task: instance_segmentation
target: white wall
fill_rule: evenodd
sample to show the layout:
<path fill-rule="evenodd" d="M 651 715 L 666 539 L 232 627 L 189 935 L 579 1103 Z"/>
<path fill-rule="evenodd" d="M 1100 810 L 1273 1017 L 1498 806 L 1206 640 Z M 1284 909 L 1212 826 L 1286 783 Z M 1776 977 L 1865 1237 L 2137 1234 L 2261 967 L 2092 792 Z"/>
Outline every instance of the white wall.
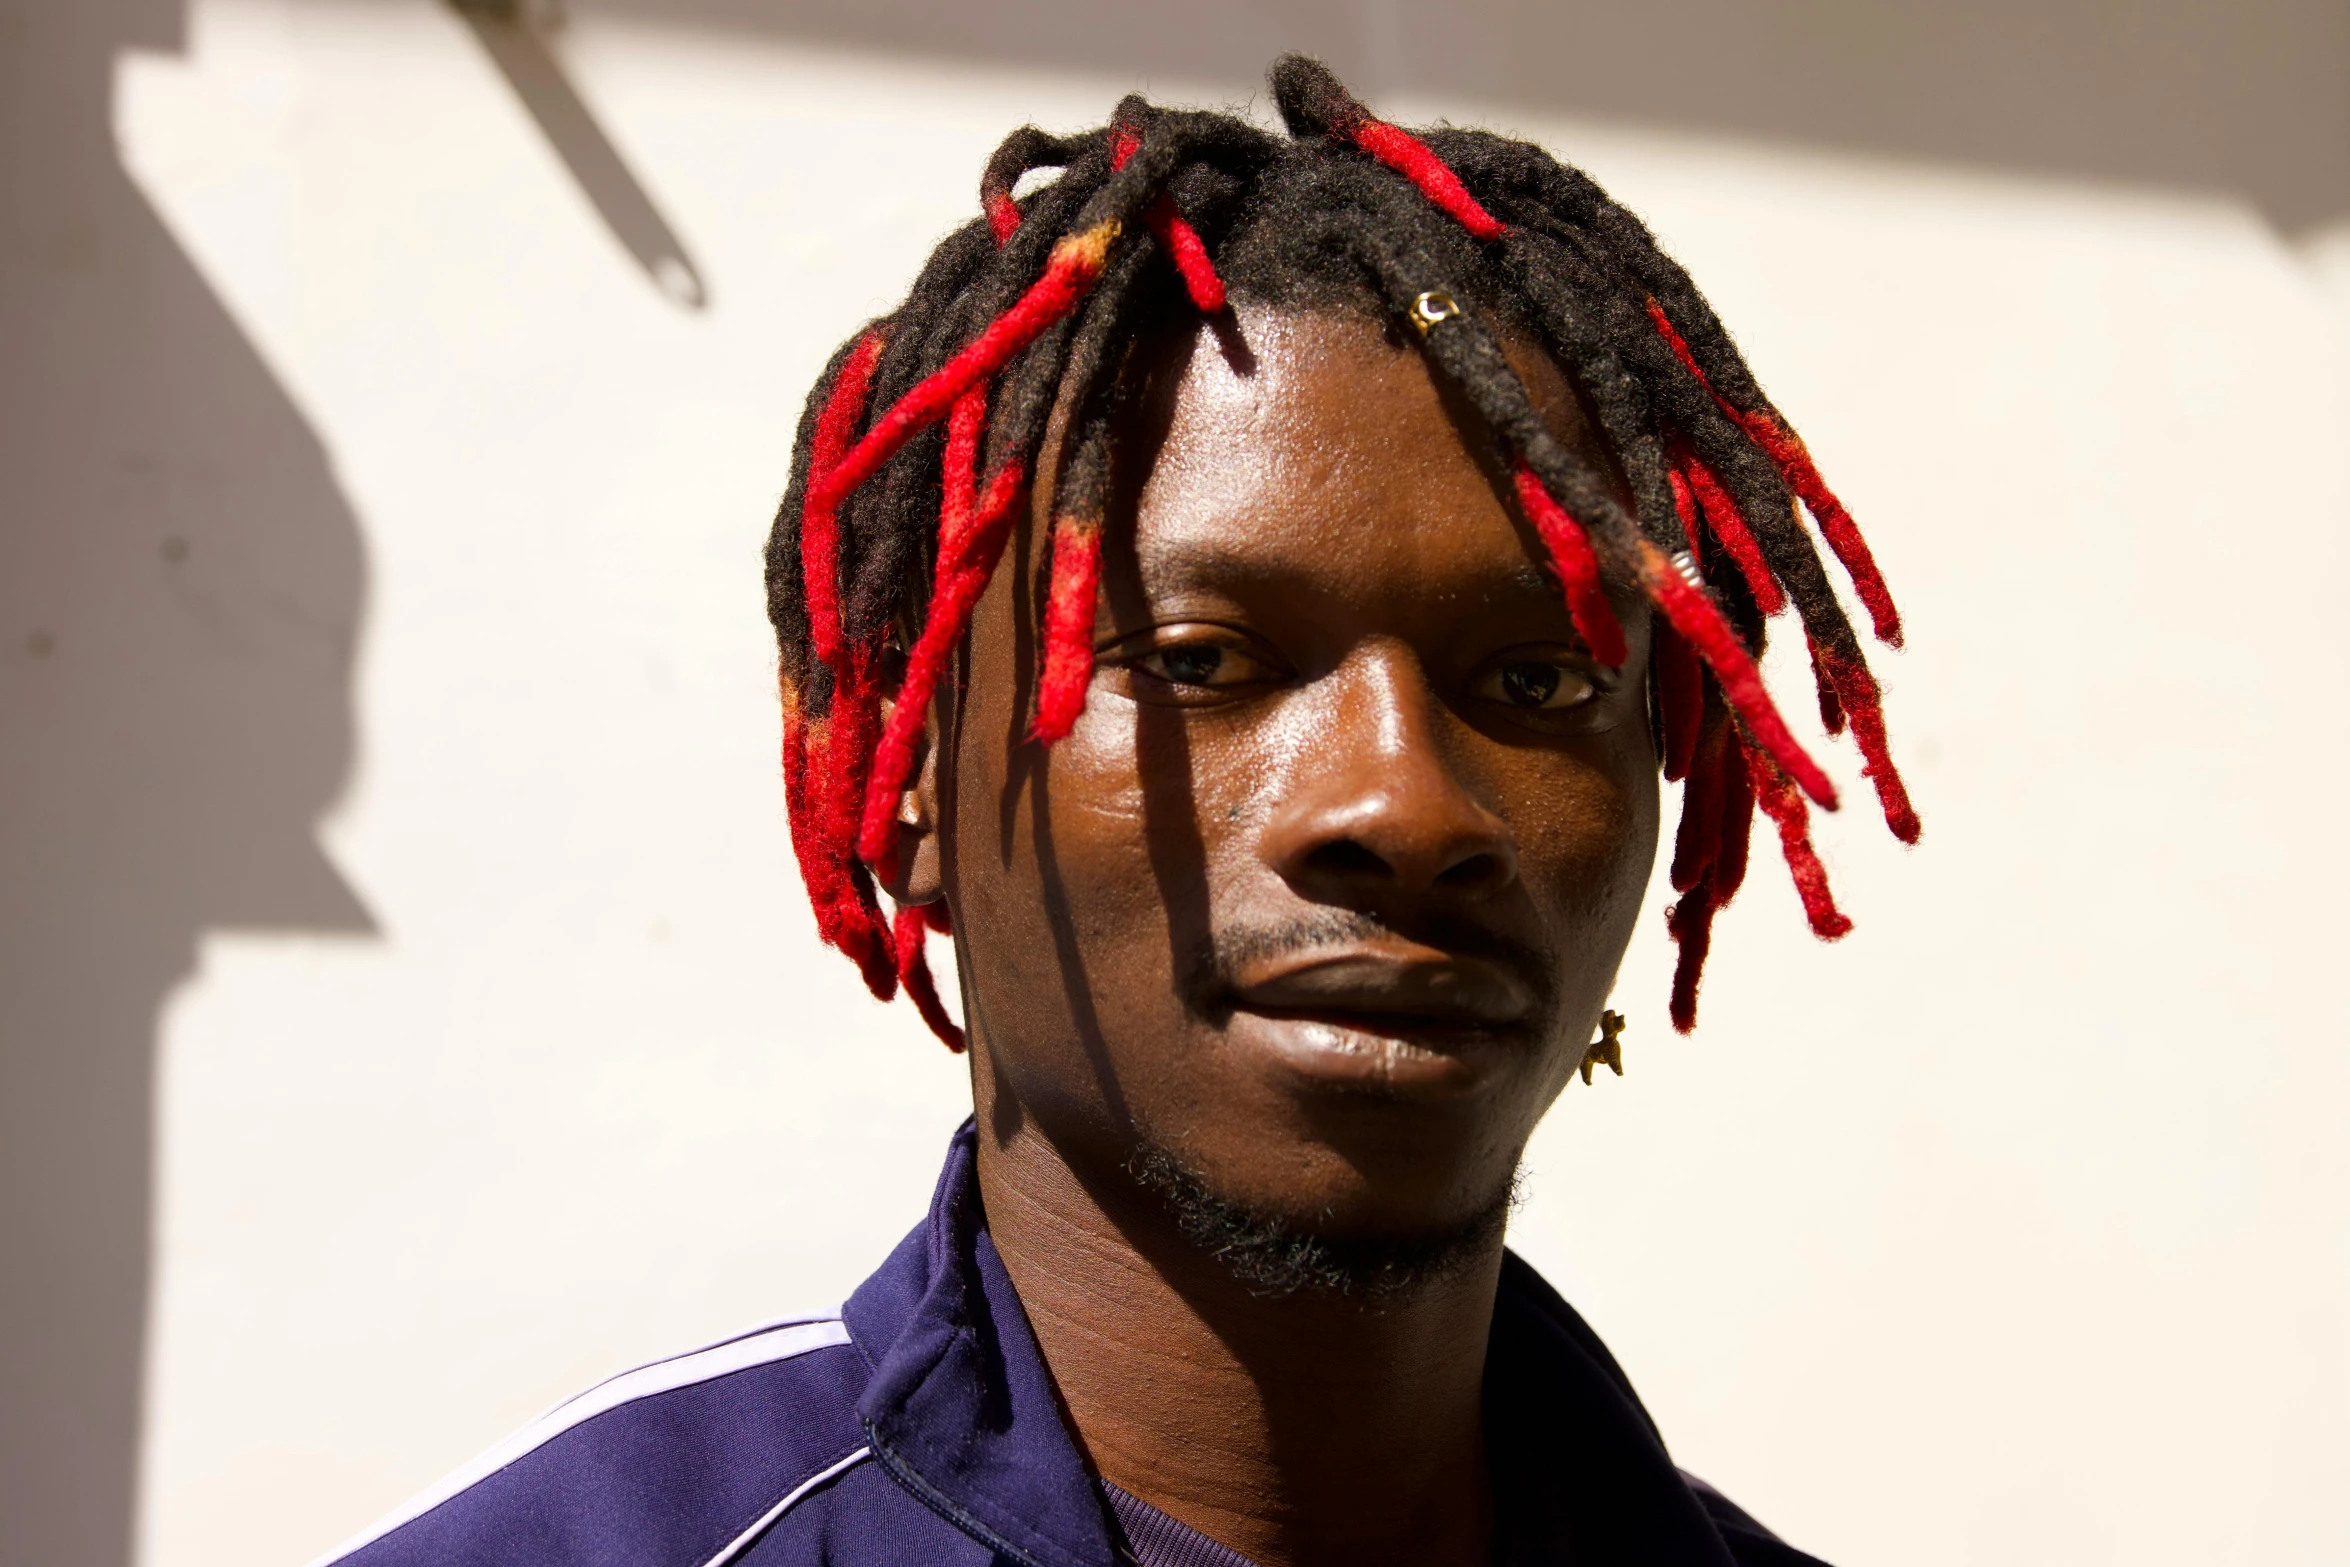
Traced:
<path fill-rule="evenodd" d="M 784 838 L 757 556 L 803 390 L 829 346 L 895 297 L 1013 123 L 1096 124 L 1130 80 L 935 65 L 607 21 L 573 26 L 561 61 L 709 288 L 703 310 L 667 298 L 613 238 L 464 23 L 431 5 L 197 0 L 184 46 L 124 55 L 113 110 L 123 166 L 325 452 L 313 505 L 356 541 L 343 577 L 349 710 L 314 798 L 316 853 L 349 896 L 198 913 L 199 956 L 160 1014 L 138 1559 L 149 1567 L 294 1567 L 548 1403 L 611 1369 L 762 1316 L 838 1299 L 914 1219 L 966 1094 L 956 1064 L 813 945 Z M 1774 866 L 1723 923 L 1699 1037 L 1669 1034 L 1661 918 L 1643 931 L 1625 978 L 1629 1077 L 1574 1091 L 1543 1132 L 1516 1241 L 1585 1307 L 1647 1394 L 1681 1457 L 1805 1547 L 1841 1563 L 2316 1563 L 2350 1558 L 2350 1173 L 2338 1148 L 2350 1034 L 2329 959 L 2343 874 L 2336 593 L 2344 562 L 2350 294 L 2243 207 L 1511 117 L 1641 209 L 1699 275 L 1862 519 L 1906 608 L 1912 651 L 1886 662 L 1896 739 L 1928 821 L 1923 847 L 1901 852 L 1857 809 L 1823 833 L 1855 936 L 1817 948 Z M 209 632 L 185 657 L 225 661 L 301 594 L 268 587 L 266 542 L 221 549 L 201 530 L 138 566 Z M 76 721 L 53 694 L 81 643 L 61 632 L 40 658 L 10 622 L 5 725 L 34 743 Z M 109 571 L 57 547 L 26 554 L 49 626 Z M 1160 96 L 1241 97 L 1252 84 L 1157 84 Z"/>

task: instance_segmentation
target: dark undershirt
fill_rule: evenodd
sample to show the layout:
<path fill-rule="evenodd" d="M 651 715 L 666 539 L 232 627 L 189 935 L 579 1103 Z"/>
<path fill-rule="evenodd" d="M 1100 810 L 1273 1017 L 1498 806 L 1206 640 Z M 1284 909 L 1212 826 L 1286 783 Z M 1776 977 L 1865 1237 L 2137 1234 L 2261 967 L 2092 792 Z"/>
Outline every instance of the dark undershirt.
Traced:
<path fill-rule="evenodd" d="M 1101 1486 L 1117 1527 L 1123 1559 L 1139 1567 L 1255 1567 L 1254 1562 L 1105 1480 Z"/>
<path fill-rule="evenodd" d="M 1121 1562 L 1137 1567 L 1257 1567 L 1253 1560 L 1225 1546 L 1143 1500 L 1105 1480 L 1100 1485 L 1116 1524 Z M 1528 1556 L 1511 1548 L 1507 1542 L 1496 1541 L 1496 1564 L 1525 1560 L 1560 1560 L 1556 1557 Z"/>
<path fill-rule="evenodd" d="M 1099 1483 L 1113 1517 L 1120 1564 L 1135 1567 L 1257 1567 L 1253 1561 L 1105 1480 Z M 1715 1523 L 1733 1541 L 1736 1560 L 1752 1567 L 1825 1567 L 1815 1559 L 1789 1548 L 1706 1483 L 1684 1473 L 1683 1477 Z M 1548 1552 L 1527 1542 L 1518 1531 L 1505 1529 L 1505 1534 L 1518 1535 L 1515 1545 L 1507 1538 L 1497 1543 L 1497 1564 L 1566 1561 L 1563 1550 L 1555 1540 Z"/>

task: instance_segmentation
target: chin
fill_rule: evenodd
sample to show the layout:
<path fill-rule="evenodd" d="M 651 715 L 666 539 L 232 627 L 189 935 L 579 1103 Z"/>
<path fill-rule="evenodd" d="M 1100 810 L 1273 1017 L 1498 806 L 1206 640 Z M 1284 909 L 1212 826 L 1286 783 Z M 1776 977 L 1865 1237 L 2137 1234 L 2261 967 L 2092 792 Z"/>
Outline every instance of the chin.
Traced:
<path fill-rule="evenodd" d="M 1215 1062 L 1214 1080 L 1173 1108 L 1178 1120 L 1145 1114 L 1135 1122 L 1141 1141 L 1159 1141 L 1194 1182 L 1248 1214 L 1282 1221 L 1290 1231 L 1331 1237 L 1393 1237 L 1406 1244 L 1468 1232 L 1505 1209 L 1522 1147 L 1570 1072 L 1555 1039 L 1537 1029 L 1426 1027 L 1424 1020 L 1275 1016 L 1240 1011 L 1223 1018 L 1207 1057 Z"/>
<path fill-rule="evenodd" d="M 1515 1165 L 1444 1211 L 1425 1211 L 1428 1188 L 1411 1181 L 1369 1180 L 1355 1165 L 1336 1184 L 1347 1189 L 1274 1193 L 1244 1191 L 1156 1141 L 1139 1141 L 1126 1163 L 1132 1178 L 1173 1218 L 1184 1239 L 1253 1292 L 1272 1297 L 1302 1296 L 1375 1302 L 1402 1295 L 1474 1268 L 1497 1251 L 1518 1192 Z M 1292 1171 L 1325 1163 L 1310 1159 L 1281 1162 Z M 1382 1187 L 1406 1199 L 1400 1203 L 1385 1201 Z"/>

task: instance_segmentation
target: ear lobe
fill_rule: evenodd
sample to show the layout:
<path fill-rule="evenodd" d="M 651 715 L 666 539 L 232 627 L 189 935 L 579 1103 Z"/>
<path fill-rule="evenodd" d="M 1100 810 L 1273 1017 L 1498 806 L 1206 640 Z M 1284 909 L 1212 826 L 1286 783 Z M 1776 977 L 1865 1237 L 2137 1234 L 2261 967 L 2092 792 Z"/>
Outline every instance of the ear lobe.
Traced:
<path fill-rule="evenodd" d="M 915 777 L 910 787 L 900 796 L 896 821 L 892 874 L 881 880 L 881 887 L 900 908 L 937 903 L 944 895 L 941 851 L 937 827 L 937 783 L 938 749 L 931 726 L 925 726 Z"/>

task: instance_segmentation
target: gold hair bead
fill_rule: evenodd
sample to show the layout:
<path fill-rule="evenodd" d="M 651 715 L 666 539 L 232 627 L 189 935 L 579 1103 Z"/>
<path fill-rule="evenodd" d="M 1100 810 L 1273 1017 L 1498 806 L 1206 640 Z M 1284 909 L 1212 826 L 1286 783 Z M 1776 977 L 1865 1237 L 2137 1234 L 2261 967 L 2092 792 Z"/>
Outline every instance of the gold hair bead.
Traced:
<path fill-rule="evenodd" d="M 1627 1025 L 1623 1016 L 1611 1010 L 1603 1010 L 1600 1021 L 1600 1038 L 1588 1047 L 1580 1064 L 1581 1079 L 1588 1086 L 1593 1080 L 1593 1073 L 1595 1065 L 1606 1064 L 1619 1077 L 1623 1075 L 1620 1039 Z"/>
<path fill-rule="evenodd" d="M 1450 294 L 1439 290 L 1430 290 L 1417 295 L 1410 308 L 1410 316 L 1423 337 L 1436 325 L 1460 315 L 1460 307 Z"/>

